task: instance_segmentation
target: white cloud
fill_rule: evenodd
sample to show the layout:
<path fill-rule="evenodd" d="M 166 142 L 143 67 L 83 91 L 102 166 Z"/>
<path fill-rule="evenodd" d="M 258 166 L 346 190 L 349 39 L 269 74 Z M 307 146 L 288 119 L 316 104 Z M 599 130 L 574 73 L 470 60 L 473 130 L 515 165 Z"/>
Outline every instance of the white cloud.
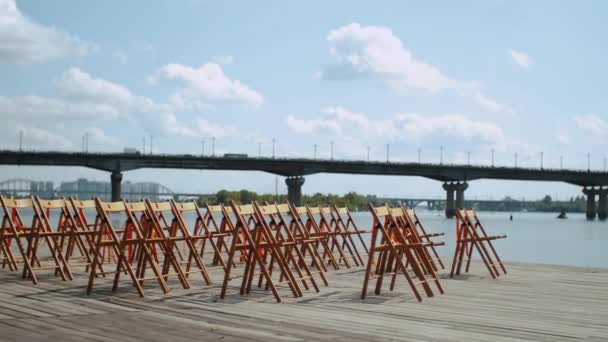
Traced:
<path fill-rule="evenodd" d="M 474 98 L 481 107 L 492 112 L 501 112 L 505 107 L 477 91 L 480 87 L 478 82 L 456 80 L 445 75 L 435 66 L 416 57 L 393 32 L 390 28 L 382 26 L 363 26 L 358 23 L 352 23 L 330 31 L 327 37 L 330 47 L 330 52 L 336 63 L 327 67 L 321 72 L 314 73 L 313 77 L 329 80 L 347 80 L 359 78 L 366 78 L 382 80 L 396 91 L 402 91 L 412 89 L 435 93 L 450 89 L 455 91 L 460 95 Z"/>
<path fill-rule="evenodd" d="M 224 65 L 229 65 L 233 63 L 234 61 L 234 57 L 230 55 L 223 55 L 221 56 L 217 56 L 212 58 L 213 61 L 219 64 Z"/>
<path fill-rule="evenodd" d="M 329 116 L 335 117 L 337 121 L 344 122 L 350 122 L 356 124 L 360 126 L 367 126 L 371 124 L 369 119 L 364 114 L 360 113 L 353 112 L 349 110 L 339 106 L 333 107 L 326 107 L 321 110 L 321 112 Z"/>
<path fill-rule="evenodd" d="M 8 97 L 0 96 L 0 115 L 3 119 L 22 120 L 37 120 L 46 123 L 58 121 L 81 120 L 109 120 L 117 118 L 121 115 L 120 111 L 116 108 L 110 105 L 103 103 L 87 103 L 66 101 L 65 99 L 52 98 L 34 95 Z"/>
<path fill-rule="evenodd" d="M 23 132 L 23 143 L 25 149 L 32 149 L 36 147 L 42 147 L 57 150 L 63 150 L 72 148 L 73 146 L 71 141 L 63 135 L 55 133 L 45 129 L 18 124 L 15 133 L 19 132 Z"/>
<path fill-rule="evenodd" d="M 120 141 L 108 136 L 100 129 L 93 125 L 97 123 L 118 123 L 141 128 L 147 133 L 157 136 L 176 136 L 190 138 L 213 135 L 217 137 L 240 136 L 239 132 L 236 128 L 212 123 L 200 117 L 191 124 L 180 121 L 176 113 L 184 107 L 177 107 L 170 103 L 159 103 L 147 97 L 134 94 L 125 86 L 92 75 L 78 68 L 67 69 L 55 84 L 60 96 L 56 98 L 32 95 L 9 97 L 0 96 L 0 115 L 7 124 L 0 131 L 0 135 L 11 136 L 9 140 L 14 141 L 14 127 L 18 126 L 31 130 L 30 135 L 38 137 L 37 142 L 42 144 L 44 140 L 57 142 L 57 146 L 67 149 L 69 139 L 60 140 L 61 135 L 51 136 L 51 131 L 59 132 L 65 130 L 66 125 L 73 128 L 77 126 L 80 135 L 89 132 L 89 139 L 98 149 L 120 146 Z M 39 127 L 34 129 L 29 123 L 36 123 Z M 87 128 L 82 128 L 82 122 L 86 122 Z M 45 137 L 44 132 L 48 133 Z"/>
<path fill-rule="evenodd" d="M 288 115 L 287 120 L 287 124 L 288 128 L 298 133 L 306 133 L 327 132 L 340 133 L 340 128 L 338 124 L 335 120 L 327 119 L 301 119 L 297 118 L 292 115 Z"/>
<path fill-rule="evenodd" d="M 243 104 L 258 108 L 264 101 L 263 96 L 238 80 L 233 80 L 226 76 L 223 71 L 221 66 L 215 63 L 206 63 L 198 68 L 194 68 L 178 64 L 168 64 L 161 68 L 157 74 L 149 79 L 154 83 L 161 79 L 180 81 L 185 86 L 171 96 L 173 103 L 189 106 L 193 103 L 198 104 L 226 103 Z"/>
<path fill-rule="evenodd" d="M 113 60 L 121 64 L 127 64 L 129 59 L 129 57 L 127 53 L 124 50 L 118 49 L 112 52 L 111 56 Z"/>
<path fill-rule="evenodd" d="M 437 116 L 425 116 L 418 114 L 397 114 L 396 119 L 399 126 L 407 137 L 419 138 L 437 134 L 450 136 L 459 138 L 463 138 L 467 140 L 478 139 L 485 142 L 494 143 L 502 143 L 504 140 L 504 135 L 502 129 L 498 126 L 492 123 L 472 120 L 460 114 L 448 114 Z"/>
<path fill-rule="evenodd" d="M 69 68 L 62 76 L 57 85 L 62 94 L 69 98 L 72 98 L 81 101 L 87 101 L 112 104 L 122 106 L 128 106 L 133 102 L 134 97 L 130 90 L 123 86 L 106 80 L 94 77 L 78 68 Z"/>
<path fill-rule="evenodd" d="M 120 146 L 119 140 L 113 137 L 107 135 L 102 129 L 94 127 L 90 127 L 86 129 L 86 133 L 88 133 L 89 145 L 89 149 L 99 149 L 105 147 L 111 146 L 112 147 L 116 147 Z"/>
<path fill-rule="evenodd" d="M 223 126 L 218 124 L 212 123 L 207 120 L 202 118 L 197 118 L 198 132 L 201 136 L 215 137 L 217 138 L 230 137 L 235 137 L 241 134 L 237 128 L 229 126 Z"/>
<path fill-rule="evenodd" d="M 432 92 L 436 92 L 446 89 L 463 87 L 463 83 L 452 79 L 446 76 L 436 67 L 414 57 L 412 52 L 405 47 L 402 42 L 388 27 L 380 26 L 363 26 L 358 23 L 352 23 L 331 31 L 327 38 L 330 45 L 330 52 L 338 64 L 326 68 L 322 75 L 326 79 L 349 79 L 363 77 L 377 78 L 387 80 L 397 87 L 403 87 L 420 89 Z"/>
<path fill-rule="evenodd" d="M 500 112 L 504 110 L 504 108 L 502 105 L 487 97 L 483 94 L 479 92 L 476 95 L 476 97 L 477 101 L 480 106 L 485 109 L 492 112 Z"/>
<path fill-rule="evenodd" d="M 508 52 L 514 62 L 518 65 L 524 68 L 528 68 L 532 65 L 532 61 L 531 57 L 527 54 L 523 52 L 511 49 L 509 49 Z"/>
<path fill-rule="evenodd" d="M 600 116 L 593 114 L 585 115 L 576 116 L 574 119 L 576 123 L 579 128 L 597 136 L 604 136 L 608 135 L 608 122 Z"/>
<path fill-rule="evenodd" d="M 24 16 L 19 10 L 14 0 L 0 0 L 0 63 L 17 64 L 39 63 L 68 56 L 82 56 L 87 54 L 96 47 L 94 44 L 84 41 L 77 37 L 53 27 L 41 25 Z"/>
<path fill-rule="evenodd" d="M 555 138 L 559 144 L 566 145 L 567 145 L 570 143 L 570 139 L 569 135 L 567 131 L 561 130 L 563 131 L 557 131 L 555 135 Z"/>
<path fill-rule="evenodd" d="M 472 120 L 461 114 L 430 115 L 410 114 L 396 114 L 389 118 L 371 119 L 364 114 L 351 111 L 340 106 L 323 108 L 321 112 L 332 118 L 328 119 L 299 119 L 289 115 L 287 119 L 288 128 L 299 133 L 321 133 L 328 132 L 341 134 L 343 139 L 355 141 L 414 141 L 430 137 L 449 137 L 453 139 L 469 141 L 474 140 L 495 144 L 505 144 L 504 134 L 501 128 L 495 124 L 488 122 Z"/>

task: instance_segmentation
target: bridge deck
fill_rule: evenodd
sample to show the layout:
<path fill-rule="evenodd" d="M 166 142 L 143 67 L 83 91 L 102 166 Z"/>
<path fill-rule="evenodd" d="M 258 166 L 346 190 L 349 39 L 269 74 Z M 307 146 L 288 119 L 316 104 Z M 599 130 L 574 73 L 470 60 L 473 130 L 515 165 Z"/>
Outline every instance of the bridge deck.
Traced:
<path fill-rule="evenodd" d="M 275 304 L 270 295 L 260 292 L 247 297 L 238 297 L 234 288 L 226 301 L 217 301 L 218 286 L 210 288 L 198 284 L 189 290 L 180 290 L 175 283 L 171 294 L 163 296 L 150 283 L 146 298 L 140 299 L 126 283 L 116 294 L 110 292 L 110 280 L 103 280 L 92 296 L 84 295 L 85 276 L 81 273 L 74 282 L 63 282 L 50 276 L 42 276 L 40 284 L 35 286 L 4 270 L 0 270 L 0 341 L 62 340 L 163 341 L 213 340 L 236 341 L 247 339 L 253 341 L 296 341 L 309 340 L 354 341 L 384 340 L 423 341 L 431 340 L 450 341 L 505 341 L 534 340 L 539 341 L 608 340 L 608 270 L 520 264 L 509 264 L 509 275 L 498 280 L 487 279 L 485 272 L 476 264 L 471 275 L 449 280 L 445 271 L 441 274 L 447 294 L 417 303 L 401 281 L 395 292 L 379 296 L 371 295 L 365 302 L 358 299 L 363 274 L 361 270 L 331 273 L 329 288 L 323 288 L 321 294 L 307 293 L 298 301 L 285 295 L 285 303 Z"/>

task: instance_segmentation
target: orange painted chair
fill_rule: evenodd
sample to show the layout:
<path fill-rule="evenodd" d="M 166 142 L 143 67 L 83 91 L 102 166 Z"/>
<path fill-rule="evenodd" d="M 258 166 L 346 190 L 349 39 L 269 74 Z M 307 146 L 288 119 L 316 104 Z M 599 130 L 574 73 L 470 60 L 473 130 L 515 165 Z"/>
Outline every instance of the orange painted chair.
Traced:
<path fill-rule="evenodd" d="M 287 285 L 294 297 L 301 297 L 302 293 L 294 276 L 287 264 L 284 256 L 279 247 L 280 245 L 276 240 L 268 226 L 259 216 L 252 204 L 246 205 L 240 205 L 231 200 L 232 214 L 224 207 L 224 216 L 227 221 L 231 221 L 231 216 L 234 215 L 234 221 L 231 225 L 232 236 L 230 242 L 226 271 L 219 298 L 225 298 L 229 283 L 232 279 L 241 278 L 240 295 L 249 294 L 256 269 L 258 268 L 277 302 L 281 302 L 281 297 L 277 289 L 278 285 Z M 264 260 L 268 253 L 276 260 L 279 275 L 284 275 L 286 279 L 282 282 L 273 279 Z M 238 251 L 245 258 L 242 276 L 236 276 L 232 274 Z"/>
<path fill-rule="evenodd" d="M 336 270 L 339 270 L 339 265 L 335 256 L 332 252 L 329 246 L 329 229 L 323 219 L 315 217 L 320 212 L 319 207 L 315 208 L 304 206 L 297 207 L 291 204 L 292 209 L 291 214 L 292 220 L 301 222 L 301 224 L 306 234 L 310 239 L 314 240 L 313 244 L 316 251 L 321 257 L 323 267 L 326 270 L 325 261 Z M 324 228 L 319 227 L 319 223 L 323 224 Z"/>
<path fill-rule="evenodd" d="M 286 264 L 297 281 L 298 279 L 305 289 L 309 290 L 309 281 L 316 292 L 320 292 L 316 280 L 304 257 L 303 250 L 307 250 L 312 257 L 311 262 L 312 267 L 316 269 L 315 274 L 319 274 L 323 282 L 327 285 L 327 281 L 320 265 L 322 262 L 317 257 L 314 247 L 310 245 L 311 240 L 304 240 L 303 229 L 297 224 L 289 225 L 283 216 L 290 211 L 289 206 L 284 204 L 282 205 L 271 204 L 263 205 L 253 202 L 254 209 L 255 209 L 261 222 L 267 226 L 273 235 L 277 243 L 277 247 L 284 256 Z M 264 262 L 267 262 L 270 275 L 272 276 L 275 263 L 279 263 L 271 253 L 264 253 Z M 260 276 L 258 286 L 261 287 L 263 280 L 263 276 Z M 281 281 L 288 276 L 281 273 L 279 281 Z M 296 239 L 296 234 L 300 237 Z"/>
<path fill-rule="evenodd" d="M 365 299 L 370 279 L 376 279 L 375 294 L 380 295 L 385 276 L 391 276 L 390 291 L 394 290 L 397 275 L 403 275 L 408 283 L 414 295 L 418 301 L 423 301 L 417 286 L 421 286 L 427 297 L 435 296 L 429 283 L 434 283 L 440 293 L 444 293 L 438 278 L 431 268 L 425 270 L 420 266 L 426 262 L 417 258 L 420 250 L 426 248 L 426 244 L 412 241 L 406 236 L 407 232 L 403 224 L 399 221 L 403 214 L 402 209 L 392 210 L 387 206 L 374 207 L 371 203 L 369 209 L 373 218 L 373 223 L 370 250 L 366 269 L 361 298 Z M 416 278 L 415 282 L 409 272 L 410 268 Z M 430 277 L 424 277 L 427 270 Z"/>
<path fill-rule="evenodd" d="M 157 260 L 151 252 L 162 239 L 147 234 L 142 226 L 142 218 L 135 215 L 147 210 L 144 202 L 134 203 L 128 203 L 124 201 L 114 202 L 102 202 L 98 197 L 95 201 L 98 214 L 97 219 L 100 223 L 95 239 L 95 246 L 94 259 L 90 270 L 87 294 L 91 293 L 96 279 L 99 275 L 109 273 L 100 269 L 98 260 L 102 254 L 102 250 L 109 247 L 117 257 L 116 268 L 114 272 L 114 281 L 112 290 L 116 291 L 118 287 L 121 273 L 126 272 L 129 276 L 140 297 L 144 296 L 143 282 L 147 280 L 156 280 L 164 293 L 169 293 L 169 288 L 162 273 Z M 152 268 L 153 276 L 147 277 L 143 276 L 147 267 Z M 123 222 L 122 227 L 115 226 L 119 222 Z"/>
<path fill-rule="evenodd" d="M 410 234 L 415 237 L 418 242 L 426 244 L 427 248 L 421 252 L 429 261 L 434 271 L 437 272 L 439 268 L 444 269 L 444 265 L 435 247 L 444 245 L 444 242 L 436 242 L 432 239 L 434 238 L 446 235 L 442 232 L 438 233 L 427 233 L 419 218 L 413 209 L 409 209 L 404 207 L 400 207 L 404 214 L 403 218 L 409 230 Z"/>
<path fill-rule="evenodd" d="M 364 259 L 369 253 L 369 250 L 364 240 L 362 235 L 369 233 L 358 228 L 350 212 L 347 207 L 343 207 L 339 208 L 335 205 L 331 207 L 331 218 L 335 225 L 335 233 L 338 238 L 342 240 L 342 249 L 349 245 L 352 252 L 352 256 L 358 266 L 365 266 Z M 362 247 L 365 252 L 364 254 L 358 250 Z"/>
<path fill-rule="evenodd" d="M 63 280 L 69 279 L 65 272 L 67 265 L 57 245 L 57 235 L 53 233 L 52 229 L 44 219 L 33 198 L 19 199 L 10 199 L 0 195 L 0 203 L 4 213 L 0 230 L 0 253 L 3 257 L 3 264 L 8 266 L 10 270 L 15 271 L 19 269 L 18 264 L 23 263 L 22 278 L 30 278 L 35 285 L 39 282 L 35 270 L 52 270 L 57 272 Z M 50 256 L 49 264 L 45 263 L 37 253 L 45 246 Z M 31 223 L 27 226 L 23 217 L 31 217 Z"/>
<path fill-rule="evenodd" d="M 467 259 L 466 263 L 465 272 L 469 272 L 473 251 L 477 251 L 493 279 L 499 276 L 502 269 L 503 275 L 507 273 L 506 268 L 497 253 L 491 241 L 507 238 L 505 235 L 488 236 L 475 211 L 473 210 L 458 209 L 456 213 L 456 246 L 450 276 L 460 275 L 465 257 Z"/>

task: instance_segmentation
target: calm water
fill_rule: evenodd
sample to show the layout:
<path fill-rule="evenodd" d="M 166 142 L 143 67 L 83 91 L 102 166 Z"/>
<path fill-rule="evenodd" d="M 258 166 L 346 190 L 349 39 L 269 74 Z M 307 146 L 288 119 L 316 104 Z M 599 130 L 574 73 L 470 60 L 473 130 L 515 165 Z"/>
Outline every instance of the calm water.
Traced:
<path fill-rule="evenodd" d="M 568 214 L 568 220 L 556 219 L 557 213 L 514 213 L 514 221 L 509 221 L 509 212 L 479 212 L 478 214 L 489 235 L 507 234 L 508 238 L 494 242 L 501 258 L 506 261 L 567 265 L 608 268 L 608 222 L 592 221 L 587 221 L 583 213 L 577 214 Z M 439 247 L 438 252 L 443 256 L 452 258 L 454 252 L 455 232 L 455 220 L 446 219 L 443 214 L 435 211 L 417 210 L 418 215 L 427 232 L 445 232 L 446 234 L 441 241 L 446 242 L 446 246 Z M 371 226 L 371 215 L 367 212 L 358 212 L 353 214 L 355 220 L 360 229 L 368 230 Z M 192 228 L 195 220 L 193 215 L 188 215 L 186 221 Z M 24 220 L 29 223 L 31 219 L 31 213 L 24 211 Z M 86 213 L 93 223 L 95 214 L 92 210 Z M 52 224 L 56 225 L 57 215 L 52 215 Z"/>
<path fill-rule="evenodd" d="M 479 212 L 478 214 L 489 235 L 497 235 L 506 234 L 508 238 L 494 242 L 501 258 L 506 261 L 583 266 L 608 268 L 608 221 L 586 221 L 584 213 L 576 214 L 568 214 L 568 220 L 556 219 L 557 214 L 549 213 L 514 213 L 514 221 L 509 221 L 509 213 L 501 212 Z M 454 252 L 455 232 L 455 220 L 446 219 L 443 215 L 436 212 L 417 210 L 418 215 L 427 232 L 445 232 L 443 239 L 447 246 L 439 247 L 438 252 L 443 256 L 452 257 Z M 353 214 L 359 228 L 368 230 L 371 225 L 371 215 L 366 212 L 360 212 Z"/>

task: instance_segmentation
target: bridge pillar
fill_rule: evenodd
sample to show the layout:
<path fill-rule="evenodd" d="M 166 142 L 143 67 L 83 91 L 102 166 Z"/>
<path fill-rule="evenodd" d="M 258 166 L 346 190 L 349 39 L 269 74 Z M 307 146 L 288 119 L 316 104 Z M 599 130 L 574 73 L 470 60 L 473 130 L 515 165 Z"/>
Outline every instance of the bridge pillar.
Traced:
<path fill-rule="evenodd" d="M 598 192 L 599 197 L 598 202 L 598 209 L 597 211 L 598 215 L 598 219 L 603 221 L 607 219 L 608 217 L 608 189 L 606 188 L 600 188 Z"/>
<path fill-rule="evenodd" d="M 284 180 L 288 188 L 288 201 L 293 204 L 297 206 L 302 205 L 302 195 L 301 188 L 305 181 L 305 178 L 301 176 L 297 176 L 293 177 L 288 177 Z"/>
<path fill-rule="evenodd" d="M 586 216 L 587 220 L 595 220 L 596 214 L 596 212 L 595 197 L 598 192 L 598 190 L 597 190 L 592 187 L 588 188 L 583 188 L 583 192 L 587 197 L 587 201 Z"/>
<path fill-rule="evenodd" d="M 465 207 L 464 202 L 464 194 L 465 190 L 469 187 L 467 182 L 463 182 L 461 183 L 456 183 L 456 209 L 464 208 Z"/>
<path fill-rule="evenodd" d="M 453 218 L 455 215 L 454 190 L 455 192 L 456 188 L 455 183 L 449 183 L 447 182 L 443 184 L 443 189 L 446 190 L 446 201 L 445 214 L 446 218 Z"/>
<path fill-rule="evenodd" d="M 111 201 L 120 201 L 121 199 L 121 189 L 122 173 L 118 171 L 113 171 L 111 175 Z"/>

